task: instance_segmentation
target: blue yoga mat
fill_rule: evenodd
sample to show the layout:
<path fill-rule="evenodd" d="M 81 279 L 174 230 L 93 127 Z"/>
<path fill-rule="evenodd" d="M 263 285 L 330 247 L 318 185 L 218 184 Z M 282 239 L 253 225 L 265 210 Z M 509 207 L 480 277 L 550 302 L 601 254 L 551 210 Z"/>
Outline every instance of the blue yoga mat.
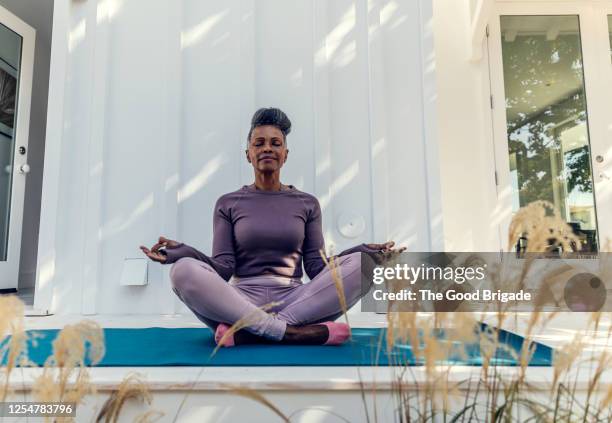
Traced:
<path fill-rule="evenodd" d="M 141 366 L 353 366 L 422 365 L 415 358 L 409 345 L 397 345 L 389 352 L 386 347 L 386 329 L 362 328 L 352 329 L 352 341 L 340 346 L 245 345 L 221 349 L 211 358 L 215 345 L 212 331 L 207 328 L 154 328 L 104 328 L 106 351 L 102 361 L 96 365 L 102 367 Z M 519 357 L 524 337 L 501 330 L 498 337 L 503 346 L 498 348 L 491 365 L 515 366 L 519 364 L 511 351 Z M 59 330 L 34 330 L 43 337 L 37 337 L 35 346 L 28 340 L 28 355 L 30 360 L 41 366 L 52 353 L 52 343 Z M 458 354 L 445 363 L 456 365 L 469 365 L 478 366 L 482 364 L 479 344 L 464 345 L 465 354 Z M 552 349 L 538 342 L 529 366 L 550 366 L 552 362 Z M 444 330 L 439 330 L 436 335 L 443 340 L 449 334 Z M 6 357 L 2 357 L 0 363 L 6 366 Z"/>

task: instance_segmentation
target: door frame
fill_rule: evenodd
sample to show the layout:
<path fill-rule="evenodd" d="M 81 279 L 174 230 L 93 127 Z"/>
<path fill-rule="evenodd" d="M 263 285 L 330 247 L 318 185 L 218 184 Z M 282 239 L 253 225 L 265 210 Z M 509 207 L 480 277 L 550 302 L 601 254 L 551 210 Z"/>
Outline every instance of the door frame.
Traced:
<path fill-rule="evenodd" d="M 18 285 L 23 214 L 26 180 L 27 173 L 20 173 L 21 166 L 27 163 L 31 100 L 34 62 L 36 30 L 0 5 L 0 22 L 5 26 L 22 37 L 20 72 L 18 83 L 17 102 L 14 145 L 11 190 L 11 200 L 9 214 L 9 223 L 7 257 L 7 261 L 0 261 L 0 289 L 16 289 Z M 26 147 L 26 154 L 22 155 L 18 153 L 18 146 Z"/>
<path fill-rule="evenodd" d="M 597 54 L 597 69 L 599 73 L 595 75 L 597 100 L 595 117 L 598 123 L 598 139 L 600 146 L 600 154 L 605 160 L 601 163 L 593 162 L 596 198 L 601 197 L 601 205 L 598 209 L 598 223 L 601 228 L 600 233 L 601 251 L 612 252 L 612 117 L 609 112 L 612 95 L 612 48 L 609 35 L 612 28 L 608 27 L 608 15 L 612 16 L 612 0 L 592 2 L 593 8 L 593 15 L 591 19 L 594 28 L 593 32 L 599 35 L 593 42 L 593 48 L 600 52 L 605 50 L 608 54 Z M 611 216 L 601 220 L 599 216 Z"/>
<path fill-rule="evenodd" d="M 489 49 L 492 115 L 493 121 L 493 145 L 495 157 L 498 194 L 497 201 L 499 213 L 498 222 L 501 234 L 507 234 L 512 217 L 512 194 L 506 130 L 507 126 L 506 115 L 502 52 L 502 37 L 499 18 L 504 15 L 530 16 L 561 15 L 575 15 L 579 17 L 583 69 L 592 175 L 594 186 L 595 205 L 599 251 L 606 251 L 606 239 L 612 240 L 612 218 L 605 218 L 606 210 L 612 210 L 612 147 L 606 144 L 606 139 L 612 140 L 612 128 L 608 129 L 608 136 L 604 133 L 607 126 L 612 125 L 612 120 L 606 117 L 605 108 L 606 101 L 612 93 L 612 67 L 609 54 L 601 54 L 602 51 L 610 52 L 610 46 L 603 50 L 604 43 L 609 44 L 607 28 L 607 16 L 601 11 L 609 9 L 612 15 L 612 0 L 593 0 L 589 1 L 563 0 L 532 0 L 528 1 L 498 0 L 493 7 L 489 20 Z M 604 68 L 603 59 L 607 59 L 610 72 L 602 72 Z M 594 159 L 598 155 L 605 157 L 604 163 L 597 163 Z M 499 247 L 505 252 L 513 247 L 503 244 Z M 585 22 L 589 23 L 589 29 L 585 31 Z M 605 28 L 605 38 L 601 35 Z"/>

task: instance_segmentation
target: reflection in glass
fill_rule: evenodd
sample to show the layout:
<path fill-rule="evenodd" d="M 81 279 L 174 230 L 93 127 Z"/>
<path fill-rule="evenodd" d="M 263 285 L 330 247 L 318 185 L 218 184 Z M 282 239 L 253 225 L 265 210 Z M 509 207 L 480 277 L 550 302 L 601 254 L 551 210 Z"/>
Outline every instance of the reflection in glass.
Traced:
<path fill-rule="evenodd" d="M 12 176 L 14 149 L 16 110 L 19 74 L 22 40 L 20 36 L 0 23 L 0 261 L 7 261 L 7 255 L 10 215 Z"/>
<path fill-rule="evenodd" d="M 514 211 L 536 200 L 544 200 L 552 203 L 582 241 L 581 251 L 597 251 L 597 231 L 590 153 L 579 22 L 578 16 L 501 16 L 503 60 L 508 142 Z"/>

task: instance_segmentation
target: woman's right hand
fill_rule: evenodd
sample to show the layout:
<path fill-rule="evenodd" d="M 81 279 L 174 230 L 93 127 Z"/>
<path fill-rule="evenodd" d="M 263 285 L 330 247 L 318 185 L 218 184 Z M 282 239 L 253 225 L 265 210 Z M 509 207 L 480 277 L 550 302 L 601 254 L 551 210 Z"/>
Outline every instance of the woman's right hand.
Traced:
<path fill-rule="evenodd" d="M 370 249 L 377 251 L 371 256 L 378 265 L 382 264 L 396 257 L 403 252 L 406 251 L 406 247 L 394 248 L 396 242 L 392 241 L 390 241 L 380 244 L 364 244 Z"/>
<path fill-rule="evenodd" d="M 147 257 L 154 261 L 161 263 L 165 263 L 166 259 L 166 255 L 161 252 L 160 248 L 172 249 L 177 247 L 181 244 L 176 241 L 168 239 L 160 235 L 158 242 L 149 250 L 146 246 L 140 246 L 140 248 Z"/>

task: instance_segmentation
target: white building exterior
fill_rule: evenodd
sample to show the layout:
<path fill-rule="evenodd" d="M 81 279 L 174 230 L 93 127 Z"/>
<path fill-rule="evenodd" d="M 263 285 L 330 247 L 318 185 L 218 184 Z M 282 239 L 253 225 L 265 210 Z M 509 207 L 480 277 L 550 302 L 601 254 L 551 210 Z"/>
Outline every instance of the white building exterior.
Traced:
<path fill-rule="evenodd" d="M 357 0 L 236 0 L 232 1 L 172 0 L 54 0 L 53 25 L 39 237 L 35 246 L 22 251 L 22 262 L 36 262 L 35 308 L 55 313 L 112 314 L 189 312 L 171 292 L 167 266 L 148 262 L 146 286 L 121 286 L 125 259 L 144 258 L 137 246 L 152 245 L 160 234 L 210 252 L 212 237 L 212 204 L 222 194 L 252 181 L 252 171 L 243 155 L 250 116 L 259 107 L 276 106 L 286 111 L 294 125 L 288 140 L 290 154 L 281 179 L 317 196 L 322 204 L 326 244 L 336 252 L 360 242 L 382 242 L 391 239 L 413 251 L 496 251 L 507 248 L 505 231 L 513 210 L 512 174 L 507 145 L 502 41 L 512 39 L 512 31 L 499 26 L 501 16 L 575 16 L 580 25 L 594 192 L 600 250 L 611 236 L 609 166 L 612 122 L 606 111 L 606 100 L 612 97 L 612 74 L 607 17 L 612 14 L 612 1 L 605 0 Z M 350 236 L 340 228 L 348 221 L 364 230 Z M 554 41 L 555 27 L 551 23 L 546 36 Z"/>
<path fill-rule="evenodd" d="M 317 196 L 321 202 L 327 243 L 337 251 L 360 242 L 394 239 L 414 250 L 442 249 L 435 124 L 432 21 L 432 2 L 340 1 L 118 1 L 55 1 L 50 93 L 51 104 L 48 121 L 35 307 L 58 313 L 172 313 L 185 307 L 171 295 L 167 267 L 150 262 L 146 286 L 119 286 L 124 260 L 143 256 L 137 246 L 153 244 L 159 235 L 178 239 L 209 253 L 212 239 L 212 204 L 222 194 L 251 182 L 254 175 L 243 155 L 251 114 L 261 106 L 278 106 L 287 112 L 295 126 L 288 139 L 290 154 L 281 179 Z M 364 232 L 351 239 L 338 232 L 338 218 L 347 216 L 365 223 Z"/>

